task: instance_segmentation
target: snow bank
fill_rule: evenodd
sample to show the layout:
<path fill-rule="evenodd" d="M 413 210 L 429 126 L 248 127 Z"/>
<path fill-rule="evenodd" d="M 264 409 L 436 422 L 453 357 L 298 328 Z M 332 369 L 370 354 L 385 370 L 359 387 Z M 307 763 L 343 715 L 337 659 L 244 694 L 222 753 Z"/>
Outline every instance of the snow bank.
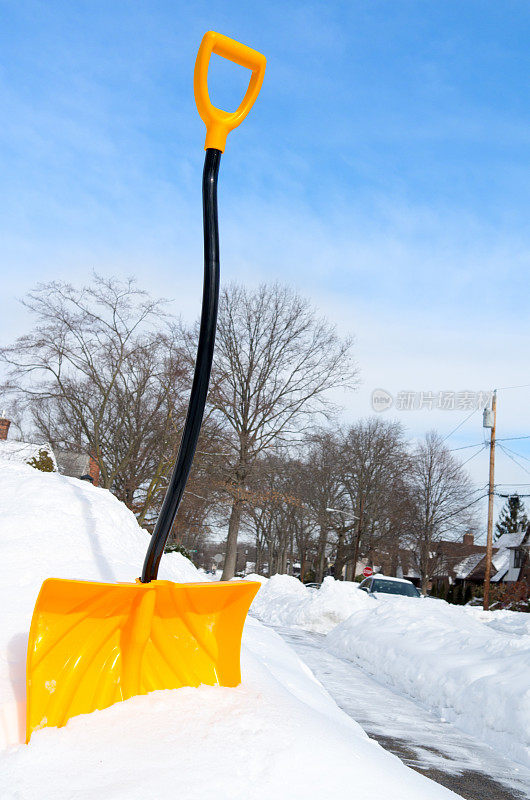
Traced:
<path fill-rule="evenodd" d="M 243 579 L 254 582 L 258 582 L 262 584 L 262 585 L 268 582 L 268 578 L 264 576 L 254 573 L 250 573 Z"/>
<path fill-rule="evenodd" d="M 375 600 L 333 630 L 326 638 L 327 646 L 334 654 L 355 660 L 380 680 L 420 700 L 423 704 L 522 763 L 530 764 L 530 629 L 524 614 L 490 612 L 450 605 L 440 600 L 431 599 L 417 600 L 394 597 L 383 602 Z"/>
<path fill-rule="evenodd" d="M 102 796 L 118 800 L 168 799 L 205 800 L 213 795 L 232 800 L 340 797 L 353 780 L 359 796 L 369 796 L 375 800 L 446 800 L 457 796 L 411 770 L 367 737 L 358 725 L 340 710 L 308 669 L 275 633 L 251 618 L 245 627 L 242 655 L 243 683 L 235 689 L 206 686 L 151 693 L 87 715 L 72 718 L 64 728 L 46 728 L 34 734 L 30 746 L 17 744 L 24 731 L 24 665 L 27 636 L 33 606 L 43 578 L 50 576 L 106 580 L 131 580 L 139 574 L 149 536 L 139 528 L 133 515 L 109 493 L 76 480 L 39 472 L 24 466 L 0 464 L 0 545 L 4 575 L 0 587 L 0 729 L 10 745 L 0 753 L 0 783 L 2 800 L 55 800 L 59 797 L 89 800 Z M 200 579 L 194 567 L 177 553 L 164 557 L 160 576 L 180 581 Z"/>
<path fill-rule="evenodd" d="M 336 581 L 331 577 L 327 577 L 319 590 L 309 589 L 297 579 L 286 575 L 275 575 L 266 582 L 258 593 L 251 607 L 251 614 L 268 624 L 282 626 L 293 626 L 320 633 L 326 633 L 332 630 L 336 625 L 345 620 L 355 611 L 364 608 L 372 602 L 365 592 L 359 591 L 357 583 Z"/>
<path fill-rule="evenodd" d="M 357 584 L 326 578 L 319 591 L 308 589 L 292 577 L 278 574 L 265 583 L 251 606 L 251 613 L 267 624 L 299 628 L 327 634 L 327 647 L 337 655 L 355 660 L 380 680 L 405 692 L 469 732 L 523 763 L 530 763 L 530 615 L 511 611 L 484 612 L 481 608 L 456 606 L 430 598 L 420 600 L 383 595 L 374 598 L 359 590 Z"/>
<path fill-rule="evenodd" d="M 358 725 L 337 708 L 330 697 L 282 640 L 273 632 L 251 619 L 246 631 L 242 665 L 245 679 L 236 690 L 209 686 L 155 692 L 145 697 L 136 697 L 105 710 L 71 719 L 65 728 L 40 730 L 30 743 L 0 757 L 0 783 L 8 789 L 1 796 L 5 800 L 55 800 L 59 797 L 89 800 L 104 796 L 119 800 L 167 799 L 208 800 L 213 796 L 228 800 L 271 800 L 305 800 L 315 798 L 342 797 L 354 777 L 357 796 L 383 800 L 449 800 L 458 796 L 407 768 L 365 735 Z"/>
<path fill-rule="evenodd" d="M 135 516 L 108 491 L 94 487 L 90 483 L 52 473 L 43 473 L 28 466 L 0 460 L 0 554 L 3 578 L 0 582 L 0 745 L 20 741 L 24 727 L 25 701 L 25 664 L 28 630 L 35 602 L 42 582 L 49 577 L 108 581 L 134 581 L 140 574 L 150 535 L 138 526 Z M 159 577 L 183 582 L 203 580 L 191 562 L 178 553 L 164 555 Z"/>

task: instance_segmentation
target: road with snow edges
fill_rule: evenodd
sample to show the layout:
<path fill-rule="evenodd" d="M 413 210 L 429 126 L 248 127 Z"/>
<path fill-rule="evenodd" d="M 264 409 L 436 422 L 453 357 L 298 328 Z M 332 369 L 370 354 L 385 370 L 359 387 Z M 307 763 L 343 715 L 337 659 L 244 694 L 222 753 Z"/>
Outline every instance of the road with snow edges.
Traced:
<path fill-rule="evenodd" d="M 469 800 L 528 800 L 530 796 L 530 770 L 498 754 L 490 747 L 458 729 L 399 692 L 380 683 L 354 663 L 331 654 L 322 647 L 324 635 L 286 628 L 275 627 L 276 630 L 308 666 L 341 708 L 361 725 L 368 735 L 397 756 L 407 765 Z"/>

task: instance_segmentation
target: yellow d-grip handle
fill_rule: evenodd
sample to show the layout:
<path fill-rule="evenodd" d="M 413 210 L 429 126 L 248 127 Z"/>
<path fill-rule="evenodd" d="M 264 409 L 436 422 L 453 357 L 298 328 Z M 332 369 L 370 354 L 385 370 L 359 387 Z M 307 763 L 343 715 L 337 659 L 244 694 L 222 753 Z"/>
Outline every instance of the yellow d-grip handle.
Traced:
<path fill-rule="evenodd" d="M 224 35 L 211 31 L 204 34 L 197 56 L 194 74 L 194 93 L 198 111 L 207 128 L 205 149 L 214 148 L 224 152 L 228 133 L 239 125 L 248 114 L 258 95 L 262 85 L 266 64 L 266 58 L 258 52 Z M 207 79 L 209 62 L 212 52 L 251 70 L 252 72 L 248 88 L 238 109 L 232 113 L 224 111 L 213 106 L 210 100 Z"/>

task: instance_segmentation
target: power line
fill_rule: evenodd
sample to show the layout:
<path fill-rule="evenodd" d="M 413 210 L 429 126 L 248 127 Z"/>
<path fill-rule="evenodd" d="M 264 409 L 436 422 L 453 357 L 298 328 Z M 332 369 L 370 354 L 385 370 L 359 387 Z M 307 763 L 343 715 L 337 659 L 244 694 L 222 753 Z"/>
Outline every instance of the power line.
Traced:
<path fill-rule="evenodd" d="M 509 458 L 520 468 L 525 472 L 530 475 L 530 471 L 527 469 L 516 460 L 510 453 L 506 448 L 501 445 L 499 445 L 499 446 L 504 453 Z"/>
<path fill-rule="evenodd" d="M 472 455 L 465 461 L 459 466 L 463 466 L 462 467 L 464 466 L 470 461 L 482 452 L 486 447 L 486 445 L 483 445 L 481 449 Z"/>
<path fill-rule="evenodd" d="M 502 498 L 507 499 L 512 497 L 516 495 L 519 497 L 530 497 L 530 494 L 526 493 L 522 494 L 518 492 L 514 492 L 510 494 L 506 494 L 498 492 L 495 492 L 495 495 Z"/>
<path fill-rule="evenodd" d="M 489 492 L 473 500 L 465 506 L 449 514 L 444 517 L 442 517 L 437 521 L 442 522 L 464 511 L 476 503 L 485 498 L 489 496 Z"/>
<path fill-rule="evenodd" d="M 494 485 L 499 486 L 530 486 L 530 483 L 529 483 L 510 482 L 512 483 L 497 483 Z"/>
<path fill-rule="evenodd" d="M 457 425 L 455 429 L 445 436 L 443 440 L 441 441 L 447 441 L 445 440 L 449 438 L 476 413 L 479 409 L 475 408 L 466 418 Z"/>
<path fill-rule="evenodd" d="M 530 462 L 530 458 L 513 450 L 505 445 L 503 445 L 502 448 L 507 451 L 511 452 L 513 455 L 523 459 Z"/>
<path fill-rule="evenodd" d="M 510 437 L 496 438 L 495 442 L 511 441 L 527 439 L 530 439 L 530 435 L 522 435 L 524 436 Z M 485 441 L 474 444 L 450 449 L 449 452 L 454 452 L 459 450 L 468 449 L 482 445 L 486 444 L 486 446 L 489 446 L 490 442 L 483 442 Z"/>

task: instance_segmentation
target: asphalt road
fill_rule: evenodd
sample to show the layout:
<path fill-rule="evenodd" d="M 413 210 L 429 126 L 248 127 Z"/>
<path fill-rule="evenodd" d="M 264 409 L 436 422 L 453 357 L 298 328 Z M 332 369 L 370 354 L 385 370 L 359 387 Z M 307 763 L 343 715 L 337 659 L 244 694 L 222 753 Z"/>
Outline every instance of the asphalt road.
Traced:
<path fill-rule="evenodd" d="M 467 800 L 530 800 L 530 770 L 505 758 L 490 747 L 468 735 L 406 696 L 380 683 L 354 663 L 328 653 L 323 647 L 323 635 L 276 627 L 277 632 L 291 645 L 343 710 L 357 721 L 371 738 L 375 739 L 386 749 L 398 756 L 405 764 L 455 792 Z"/>

